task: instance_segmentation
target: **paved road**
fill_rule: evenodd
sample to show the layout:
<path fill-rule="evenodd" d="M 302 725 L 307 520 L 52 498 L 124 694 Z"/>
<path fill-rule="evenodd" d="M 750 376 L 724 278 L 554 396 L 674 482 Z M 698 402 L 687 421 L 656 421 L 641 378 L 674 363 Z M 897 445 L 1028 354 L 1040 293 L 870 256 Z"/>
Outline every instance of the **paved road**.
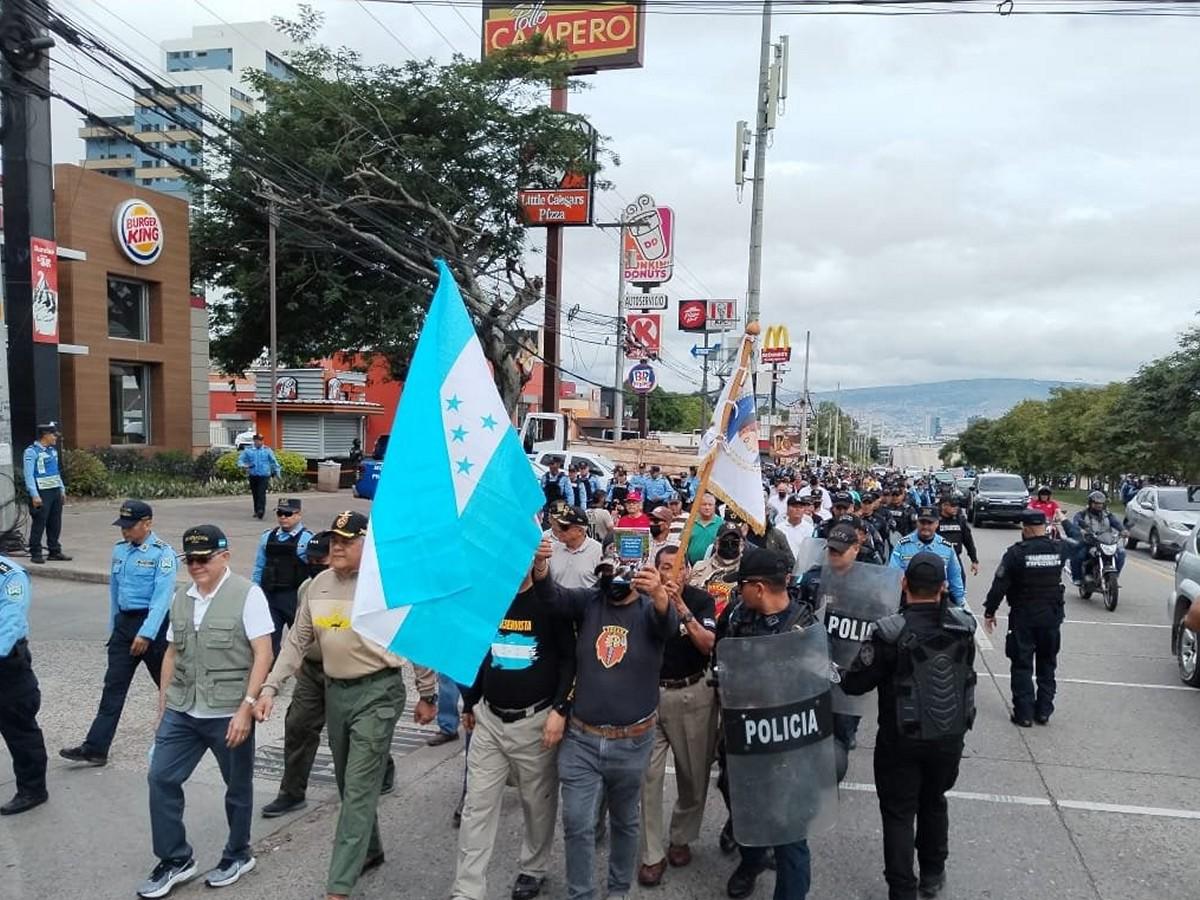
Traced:
<path fill-rule="evenodd" d="M 1069 597 L 1060 668 L 1060 708 L 1050 727 L 1019 730 L 1008 723 L 1007 667 L 1000 635 L 981 643 L 978 723 L 967 740 L 967 754 L 952 805 L 951 898 L 1101 900 L 1193 900 L 1197 894 L 1192 848 L 1200 844 L 1200 804 L 1192 747 L 1200 717 L 1200 694 L 1180 686 L 1169 651 L 1164 602 L 1171 583 L 1171 565 L 1133 551 L 1126 569 L 1121 605 L 1110 615 L 1097 604 Z M 144 776 L 152 710 L 150 682 L 140 675 L 107 770 L 76 770 L 52 762 L 50 803 L 35 812 L 0 822 L 0 897 L 127 898 L 151 866 Z M 357 897 L 445 900 L 452 877 L 457 835 L 449 825 L 462 769 L 460 748 L 424 748 L 420 730 L 408 726 L 396 739 L 400 781 L 396 793 L 381 802 L 380 816 L 389 863 L 363 880 Z M 102 669 L 103 587 L 38 581 L 33 622 L 36 663 L 45 694 L 43 722 L 52 751 L 79 738 L 95 707 Z M 814 840 L 814 900 L 884 900 L 877 805 L 871 787 L 873 729 L 864 725 L 860 749 L 854 752 L 837 828 Z M 314 898 L 321 892 L 336 807 L 326 786 L 313 793 L 321 801 L 288 822 L 257 820 L 260 867 L 230 894 L 240 898 Z M 693 867 L 669 872 L 662 888 L 636 894 L 668 900 L 719 897 L 733 864 L 715 846 L 724 811 L 714 791 Z M 188 817 L 201 866 L 215 862 L 224 833 L 217 773 L 207 764 L 188 787 Z M 488 892 L 489 900 L 506 898 L 514 875 L 520 811 L 510 795 Z M 273 795 L 275 784 L 267 775 L 277 757 L 279 721 L 260 731 L 260 801 Z M 987 573 L 1017 530 L 986 527 L 977 533 Z M 564 897 L 561 842 L 552 865 L 547 897 Z M 0 749 L 0 794 L 11 790 L 9 761 Z M 986 578 L 969 584 L 973 606 L 981 608 Z M 198 883 L 177 892 L 184 898 L 210 895 Z M 756 896 L 769 898 L 770 876 L 765 876 Z"/>

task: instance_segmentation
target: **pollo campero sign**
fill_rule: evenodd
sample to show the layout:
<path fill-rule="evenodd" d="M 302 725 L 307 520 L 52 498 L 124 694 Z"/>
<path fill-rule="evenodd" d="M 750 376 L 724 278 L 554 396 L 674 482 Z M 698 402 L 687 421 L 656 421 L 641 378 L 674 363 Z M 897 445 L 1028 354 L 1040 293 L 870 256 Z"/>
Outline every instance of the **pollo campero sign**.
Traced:
<path fill-rule="evenodd" d="M 572 73 L 584 74 L 606 69 L 642 67 L 644 2 L 612 3 L 564 2 L 557 3 L 533 2 L 516 4 L 483 0 L 482 56 L 486 57 L 498 51 L 524 43 L 534 35 L 542 35 L 551 43 L 563 45 L 572 58 Z"/>

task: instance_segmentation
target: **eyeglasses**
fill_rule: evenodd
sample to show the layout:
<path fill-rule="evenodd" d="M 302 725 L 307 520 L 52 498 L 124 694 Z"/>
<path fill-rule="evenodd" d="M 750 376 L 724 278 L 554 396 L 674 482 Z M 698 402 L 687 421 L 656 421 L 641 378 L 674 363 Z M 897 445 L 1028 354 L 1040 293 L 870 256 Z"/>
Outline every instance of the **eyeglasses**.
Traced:
<path fill-rule="evenodd" d="M 199 565 L 202 566 L 207 565 L 212 558 L 212 555 L 202 556 L 191 555 L 184 558 L 187 566 Z"/>

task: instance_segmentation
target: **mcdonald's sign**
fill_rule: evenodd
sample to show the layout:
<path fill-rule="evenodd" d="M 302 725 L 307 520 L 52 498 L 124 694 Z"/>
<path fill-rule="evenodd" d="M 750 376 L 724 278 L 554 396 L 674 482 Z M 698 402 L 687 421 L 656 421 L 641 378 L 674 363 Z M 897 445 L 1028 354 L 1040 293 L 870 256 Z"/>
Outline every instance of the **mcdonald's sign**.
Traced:
<path fill-rule="evenodd" d="M 761 361 L 765 364 L 773 364 L 786 363 L 790 361 L 791 351 L 790 341 L 787 327 L 783 325 L 771 325 L 766 328 L 761 354 Z"/>

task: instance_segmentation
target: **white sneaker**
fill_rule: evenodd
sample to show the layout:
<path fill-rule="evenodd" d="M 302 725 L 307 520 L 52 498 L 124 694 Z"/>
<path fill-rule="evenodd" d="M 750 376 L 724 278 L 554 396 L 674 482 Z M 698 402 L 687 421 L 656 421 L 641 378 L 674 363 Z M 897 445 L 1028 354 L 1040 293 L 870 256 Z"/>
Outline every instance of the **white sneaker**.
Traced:
<path fill-rule="evenodd" d="M 184 863 L 180 864 L 161 860 L 146 881 L 141 884 L 137 890 L 138 896 L 150 900 L 167 896 L 176 885 L 186 882 L 195 876 L 197 872 L 197 867 L 194 859 L 189 859 Z"/>
<path fill-rule="evenodd" d="M 241 876 L 256 868 L 256 860 L 253 856 L 245 860 L 237 860 L 222 858 L 218 865 L 205 876 L 205 882 L 208 887 L 217 888 L 230 885 L 239 880 Z"/>

